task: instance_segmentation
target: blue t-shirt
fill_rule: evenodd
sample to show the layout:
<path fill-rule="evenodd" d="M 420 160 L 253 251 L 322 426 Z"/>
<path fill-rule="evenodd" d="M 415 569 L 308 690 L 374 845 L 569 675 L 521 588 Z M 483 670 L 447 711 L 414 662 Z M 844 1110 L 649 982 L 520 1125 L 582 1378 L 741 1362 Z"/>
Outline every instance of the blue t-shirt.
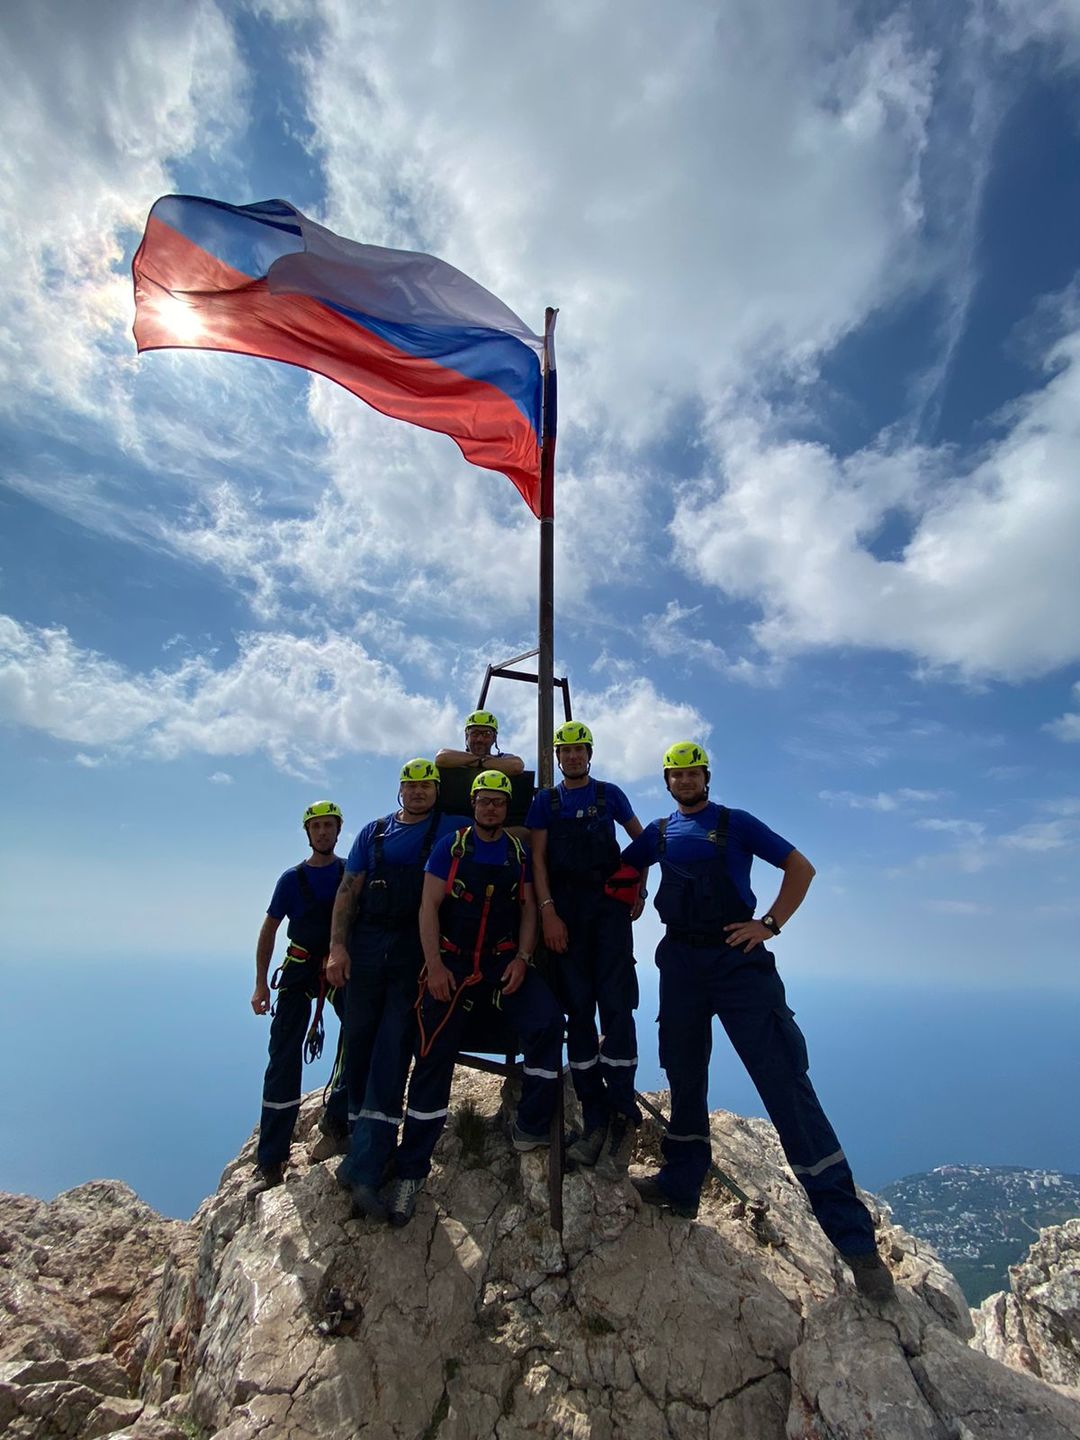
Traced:
<path fill-rule="evenodd" d="M 291 919 L 300 918 L 309 906 L 301 891 L 295 868 L 291 868 L 280 877 L 275 887 L 267 913 L 271 918 L 280 921 L 287 917 Z M 333 901 L 340 883 L 338 857 L 328 865 L 314 866 L 304 861 L 306 876 L 316 902 Z"/>
<path fill-rule="evenodd" d="M 590 777 L 586 786 L 569 789 L 563 781 L 558 785 L 560 804 L 559 819 L 583 819 L 588 808 L 596 806 L 596 780 Z M 614 839 L 616 822 L 625 827 L 634 814 L 631 804 L 622 789 L 605 781 L 605 824 Z M 535 830 L 549 830 L 551 822 L 551 797 L 549 789 L 545 787 L 538 791 L 532 802 L 525 822 L 527 828 Z"/>
<path fill-rule="evenodd" d="M 505 833 L 493 842 L 481 840 L 474 831 L 472 838 L 473 845 L 472 858 L 480 865 L 504 866 L 507 859 L 507 848 L 511 843 Z M 451 850 L 453 843 L 453 835 L 447 835 L 436 843 L 426 864 L 425 871 L 445 881 L 449 875 L 452 864 Z M 526 883 L 532 882 L 531 861 L 528 849 L 524 847 L 524 878 Z"/>
<path fill-rule="evenodd" d="M 406 866 L 418 864 L 426 835 L 430 824 L 430 815 L 415 823 L 407 824 L 399 820 L 395 812 L 383 833 L 383 859 L 388 864 Z M 363 827 L 353 842 L 346 864 L 346 871 L 351 874 L 367 873 L 374 862 L 373 847 L 377 820 L 373 820 Z M 436 843 L 442 837 L 470 823 L 467 817 L 445 814 L 440 816 L 436 831 Z"/>
<path fill-rule="evenodd" d="M 756 909 L 756 898 L 750 884 L 750 875 L 753 858 L 758 857 L 777 867 L 781 867 L 795 847 L 748 812 L 732 809 L 728 811 L 728 825 L 724 856 L 729 877 L 751 910 Z M 718 847 L 706 837 L 716 828 L 720 806 L 711 802 L 702 810 L 688 816 L 677 811 L 668 818 L 662 867 L 714 857 Z M 641 869 L 660 860 L 660 837 L 659 822 L 653 820 L 622 852 L 622 861 Z"/>

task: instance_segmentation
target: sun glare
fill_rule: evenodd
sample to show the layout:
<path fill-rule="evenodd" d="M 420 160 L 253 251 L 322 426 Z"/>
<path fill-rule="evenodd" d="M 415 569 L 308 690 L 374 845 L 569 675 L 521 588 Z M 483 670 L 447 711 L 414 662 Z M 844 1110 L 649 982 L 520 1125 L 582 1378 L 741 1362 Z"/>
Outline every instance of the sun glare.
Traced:
<path fill-rule="evenodd" d="M 157 311 L 159 319 L 170 330 L 177 341 L 187 343 L 194 341 L 201 335 L 203 327 L 200 318 L 185 302 L 173 297 L 164 297 L 157 302 Z"/>

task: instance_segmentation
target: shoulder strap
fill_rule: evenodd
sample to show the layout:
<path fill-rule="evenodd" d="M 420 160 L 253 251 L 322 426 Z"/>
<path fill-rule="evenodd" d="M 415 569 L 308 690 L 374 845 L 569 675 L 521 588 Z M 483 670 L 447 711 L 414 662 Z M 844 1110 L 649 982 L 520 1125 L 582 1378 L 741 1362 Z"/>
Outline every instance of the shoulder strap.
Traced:
<path fill-rule="evenodd" d="M 306 862 L 301 862 L 294 870 L 302 899 L 309 906 L 315 903 L 314 892 L 307 871 Z"/>
<path fill-rule="evenodd" d="M 561 799 L 558 786 L 553 786 L 547 790 L 550 806 L 550 815 L 552 819 L 560 813 L 561 805 Z"/>
<path fill-rule="evenodd" d="M 373 837 L 372 847 L 375 866 L 381 867 L 384 857 L 383 837 L 391 817 L 385 816 L 379 818 L 376 822 Z"/>
<path fill-rule="evenodd" d="M 603 818 L 606 812 L 606 782 L 596 781 L 596 802 L 595 809 L 598 817 Z"/>
<path fill-rule="evenodd" d="M 519 874 L 518 883 L 518 897 L 520 905 L 524 906 L 525 866 L 525 853 L 523 845 L 515 836 L 506 831 L 506 838 L 511 843 L 516 861 Z M 511 863 L 510 856 L 510 848 L 508 845 L 507 863 Z"/>
<path fill-rule="evenodd" d="M 668 823 L 668 817 L 663 817 L 657 821 L 659 836 L 658 853 L 658 857 L 663 857 L 666 850 L 666 835 Z"/>
<path fill-rule="evenodd" d="M 423 841 L 419 858 L 421 864 L 426 863 L 434 843 L 441 818 L 441 812 L 436 808 L 433 812 Z"/>
<path fill-rule="evenodd" d="M 721 804 L 718 808 L 716 828 L 710 833 L 709 837 L 721 853 L 725 852 L 728 832 L 729 810 Z"/>
<path fill-rule="evenodd" d="M 453 893 L 453 888 L 460 862 L 470 847 L 472 827 L 467 826 L 456 830 L 451 847 L 451 865 L 446 879 L 444 893 L 448 896 Z"/>

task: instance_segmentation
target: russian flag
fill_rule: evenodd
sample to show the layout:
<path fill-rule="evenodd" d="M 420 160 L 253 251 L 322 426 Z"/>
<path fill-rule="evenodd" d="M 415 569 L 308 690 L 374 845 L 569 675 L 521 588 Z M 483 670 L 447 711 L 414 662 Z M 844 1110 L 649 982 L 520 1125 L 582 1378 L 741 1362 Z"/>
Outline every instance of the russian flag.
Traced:
<path fill-rule="evenodd" d="M 304 367 L 334 380 L 384 414 L 452 436 L 469 462 L 507 475 L 536 516 L 540 513 L 543 341 L 495 296 L 453 267 L 430 255 L 362 244 L 338 237 L 280 199 L 239 207 L 200 197 L 166 196 L 155 202 L 133 263 L 136 309 L 134 334 L 138 350 L 193 348 L 249 354 Z"/>

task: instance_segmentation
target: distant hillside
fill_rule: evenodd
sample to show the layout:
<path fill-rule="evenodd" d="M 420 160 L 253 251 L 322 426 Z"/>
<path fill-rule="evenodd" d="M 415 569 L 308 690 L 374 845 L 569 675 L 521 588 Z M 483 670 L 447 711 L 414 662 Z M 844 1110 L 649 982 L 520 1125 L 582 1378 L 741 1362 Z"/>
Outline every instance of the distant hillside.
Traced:
<path fill-rule="evenodd" d="M 878 1192 L 892 1208 L 897 1223 L 932 1244 L 961 1285 L 970 1304 L 976 1306 L 991 1293 L 1008 1288 L 1007 1267 L 1022 1260 L 1039 1229 L 1080 1216 L 1080 1175 L 1000 1166 L 950 1165 L 895 1181 Z"/>

